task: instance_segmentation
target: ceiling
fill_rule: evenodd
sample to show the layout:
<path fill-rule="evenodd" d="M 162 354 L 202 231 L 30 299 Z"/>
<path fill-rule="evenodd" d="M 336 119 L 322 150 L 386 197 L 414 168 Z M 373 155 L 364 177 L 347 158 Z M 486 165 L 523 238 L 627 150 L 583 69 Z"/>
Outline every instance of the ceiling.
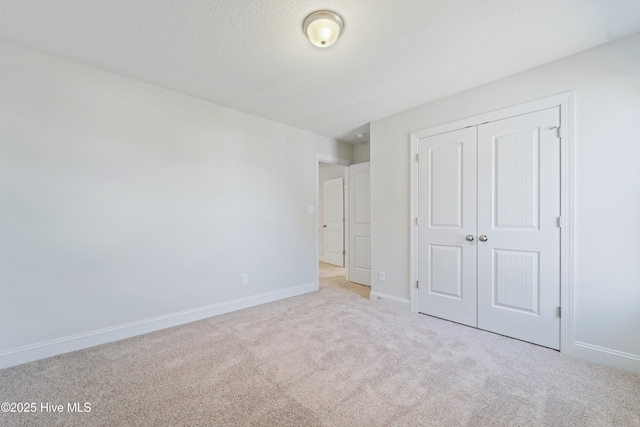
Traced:
<path fill-rule="evenodd" d="M 352 143 L 363 141 L 355 135 L 368 132 L 368 122 L 640 31 L 640 0 L 283 0 L 0 0 L 0 39 L 36 49 L 333 138 Z M 326 49 L 315 48 L 302 33 L 302 22 L 308 14 L 322 8 L 336 11 L 346 20 L 344 33 L 334 46 Z"/>

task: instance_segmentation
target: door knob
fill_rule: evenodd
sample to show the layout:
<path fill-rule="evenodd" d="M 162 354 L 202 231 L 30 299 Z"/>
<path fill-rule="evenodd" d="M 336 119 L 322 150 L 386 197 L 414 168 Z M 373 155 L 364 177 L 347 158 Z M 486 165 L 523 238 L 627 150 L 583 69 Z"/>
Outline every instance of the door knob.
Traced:
<path fill-rule="evenodd" d="M 480 241 L 485 242 L 489 239 L 488 238 L 486 235 L 480 235 L 479 238 Z"/>
<path fill-rule="evenodd" d="M 474 236 L 472 235 L 467 235 L 465 238 L 466 240 L 470 242 L 474 241 Z"/>
<path fill-rule="evenodd" d="M 325 228 L 328 226 L 324 225 L 322 226 Z"/>

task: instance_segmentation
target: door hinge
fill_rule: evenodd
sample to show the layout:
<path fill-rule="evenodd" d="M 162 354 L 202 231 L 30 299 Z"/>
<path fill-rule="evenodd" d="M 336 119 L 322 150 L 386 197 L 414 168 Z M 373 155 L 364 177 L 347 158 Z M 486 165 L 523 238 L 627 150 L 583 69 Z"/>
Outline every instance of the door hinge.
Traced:
<path fill-rule="evenodd" d="M 558 307 L 558 317 L 560 318 L 563 316 L 561 316 L 562 314 L 561 307 Z"/>
<path fill-rule="evenodd" d="M 346 251 L 344 249 L 342 252 L 343 255 L 346 255 Z"/>
<path fill-rule="evenodd" d="M 419 289 L 419 281 L 416 281 L 416 289 Z"/>
<path fill-rule="evenodd" d="M 562 228 L 564 224 L 563 223 L 563 217 L 561 216 L 560 215 L 557 219 L 557 226 L 558 228 Z"/>
<path fill-rule="evenodd" d="M 415 219 L 415 223 L 418 227 L 420 224 L 419 217 L 416 217 Z"/>
<path fill-rule="evenodd" d="M 416 155 L 416 162 L 419 162 L 419 156 L 421 155 L 417 154 Z"/>

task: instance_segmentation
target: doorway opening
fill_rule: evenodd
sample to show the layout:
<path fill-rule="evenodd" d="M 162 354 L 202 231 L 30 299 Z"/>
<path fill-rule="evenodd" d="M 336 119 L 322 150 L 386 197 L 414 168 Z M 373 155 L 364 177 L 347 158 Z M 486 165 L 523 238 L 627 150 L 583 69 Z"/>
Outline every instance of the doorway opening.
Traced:
<path fill-rule="evenodd" d="M 317 280 L 318 286 L 339 286 L 359 295 L 368 297 L 370 292 L 369 274 L 365 274 L 366 283 L 361 279 L 363 262 L 353 264 L 356 259 L 361 260 L 365 258 L 364 263 L 368 268 L 370 261 L 370 245 L 363 245 L 362 239 L 355 239 L 354 230 L 359 230 L 360 224 L 350 224 L 350 210 L 358 211 L 352 217 L 364 218 L 369 222 L 369 206 L 368 167 L 366 171 L 367 179 L 363 179 L 363 174 L 353 175 L 361 170 L 362 166 L 356 168 L 348 166 L 348 161 L 317 154 L 315 167 L 316 173 L 316 202 L 315 206 L 316 230 L 316 250 Z M 357 199 L 353 196 L 363 188 L 362 182 L 367 184 L 366 194 L 365 203 L 359 203 L 357 208 L 351 206 Z M 350 180 L 361 183 L 360 187 L 352 189 Z M 349 249 L 359 250 L 358 255 Z M 361 213 L 366 208 L 367 216 Z M 366 258 L 361 253 L 366 249 Z M 350 277 L 354 272 L 357 277 Z"/>
<path fill-rule="evenodd" d="M 317 213 L 319 225 L 318 235 L 319 239 L 319 261 L 341 268 L 346 268 L 346 216 L 346 205 L 348 174 L 348 167 L 324 162 L 319 162 L 319 196 Z"/>

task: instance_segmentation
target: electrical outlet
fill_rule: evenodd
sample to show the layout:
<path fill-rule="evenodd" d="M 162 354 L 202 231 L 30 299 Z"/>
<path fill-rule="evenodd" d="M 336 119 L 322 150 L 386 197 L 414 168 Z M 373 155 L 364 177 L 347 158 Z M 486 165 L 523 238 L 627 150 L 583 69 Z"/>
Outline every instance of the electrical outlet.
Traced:
<path fill-rule="evenodd" d="M 248 283 L 248 274 L 242 274 L 241 277 L 241 284 L 243 285 L 247 285 Z"/>
<path fill-rule="evenodd" d="M 386 276 L 384 271 L 379 271 L 379 281 L 384 282 L 386 280 Z"/>

